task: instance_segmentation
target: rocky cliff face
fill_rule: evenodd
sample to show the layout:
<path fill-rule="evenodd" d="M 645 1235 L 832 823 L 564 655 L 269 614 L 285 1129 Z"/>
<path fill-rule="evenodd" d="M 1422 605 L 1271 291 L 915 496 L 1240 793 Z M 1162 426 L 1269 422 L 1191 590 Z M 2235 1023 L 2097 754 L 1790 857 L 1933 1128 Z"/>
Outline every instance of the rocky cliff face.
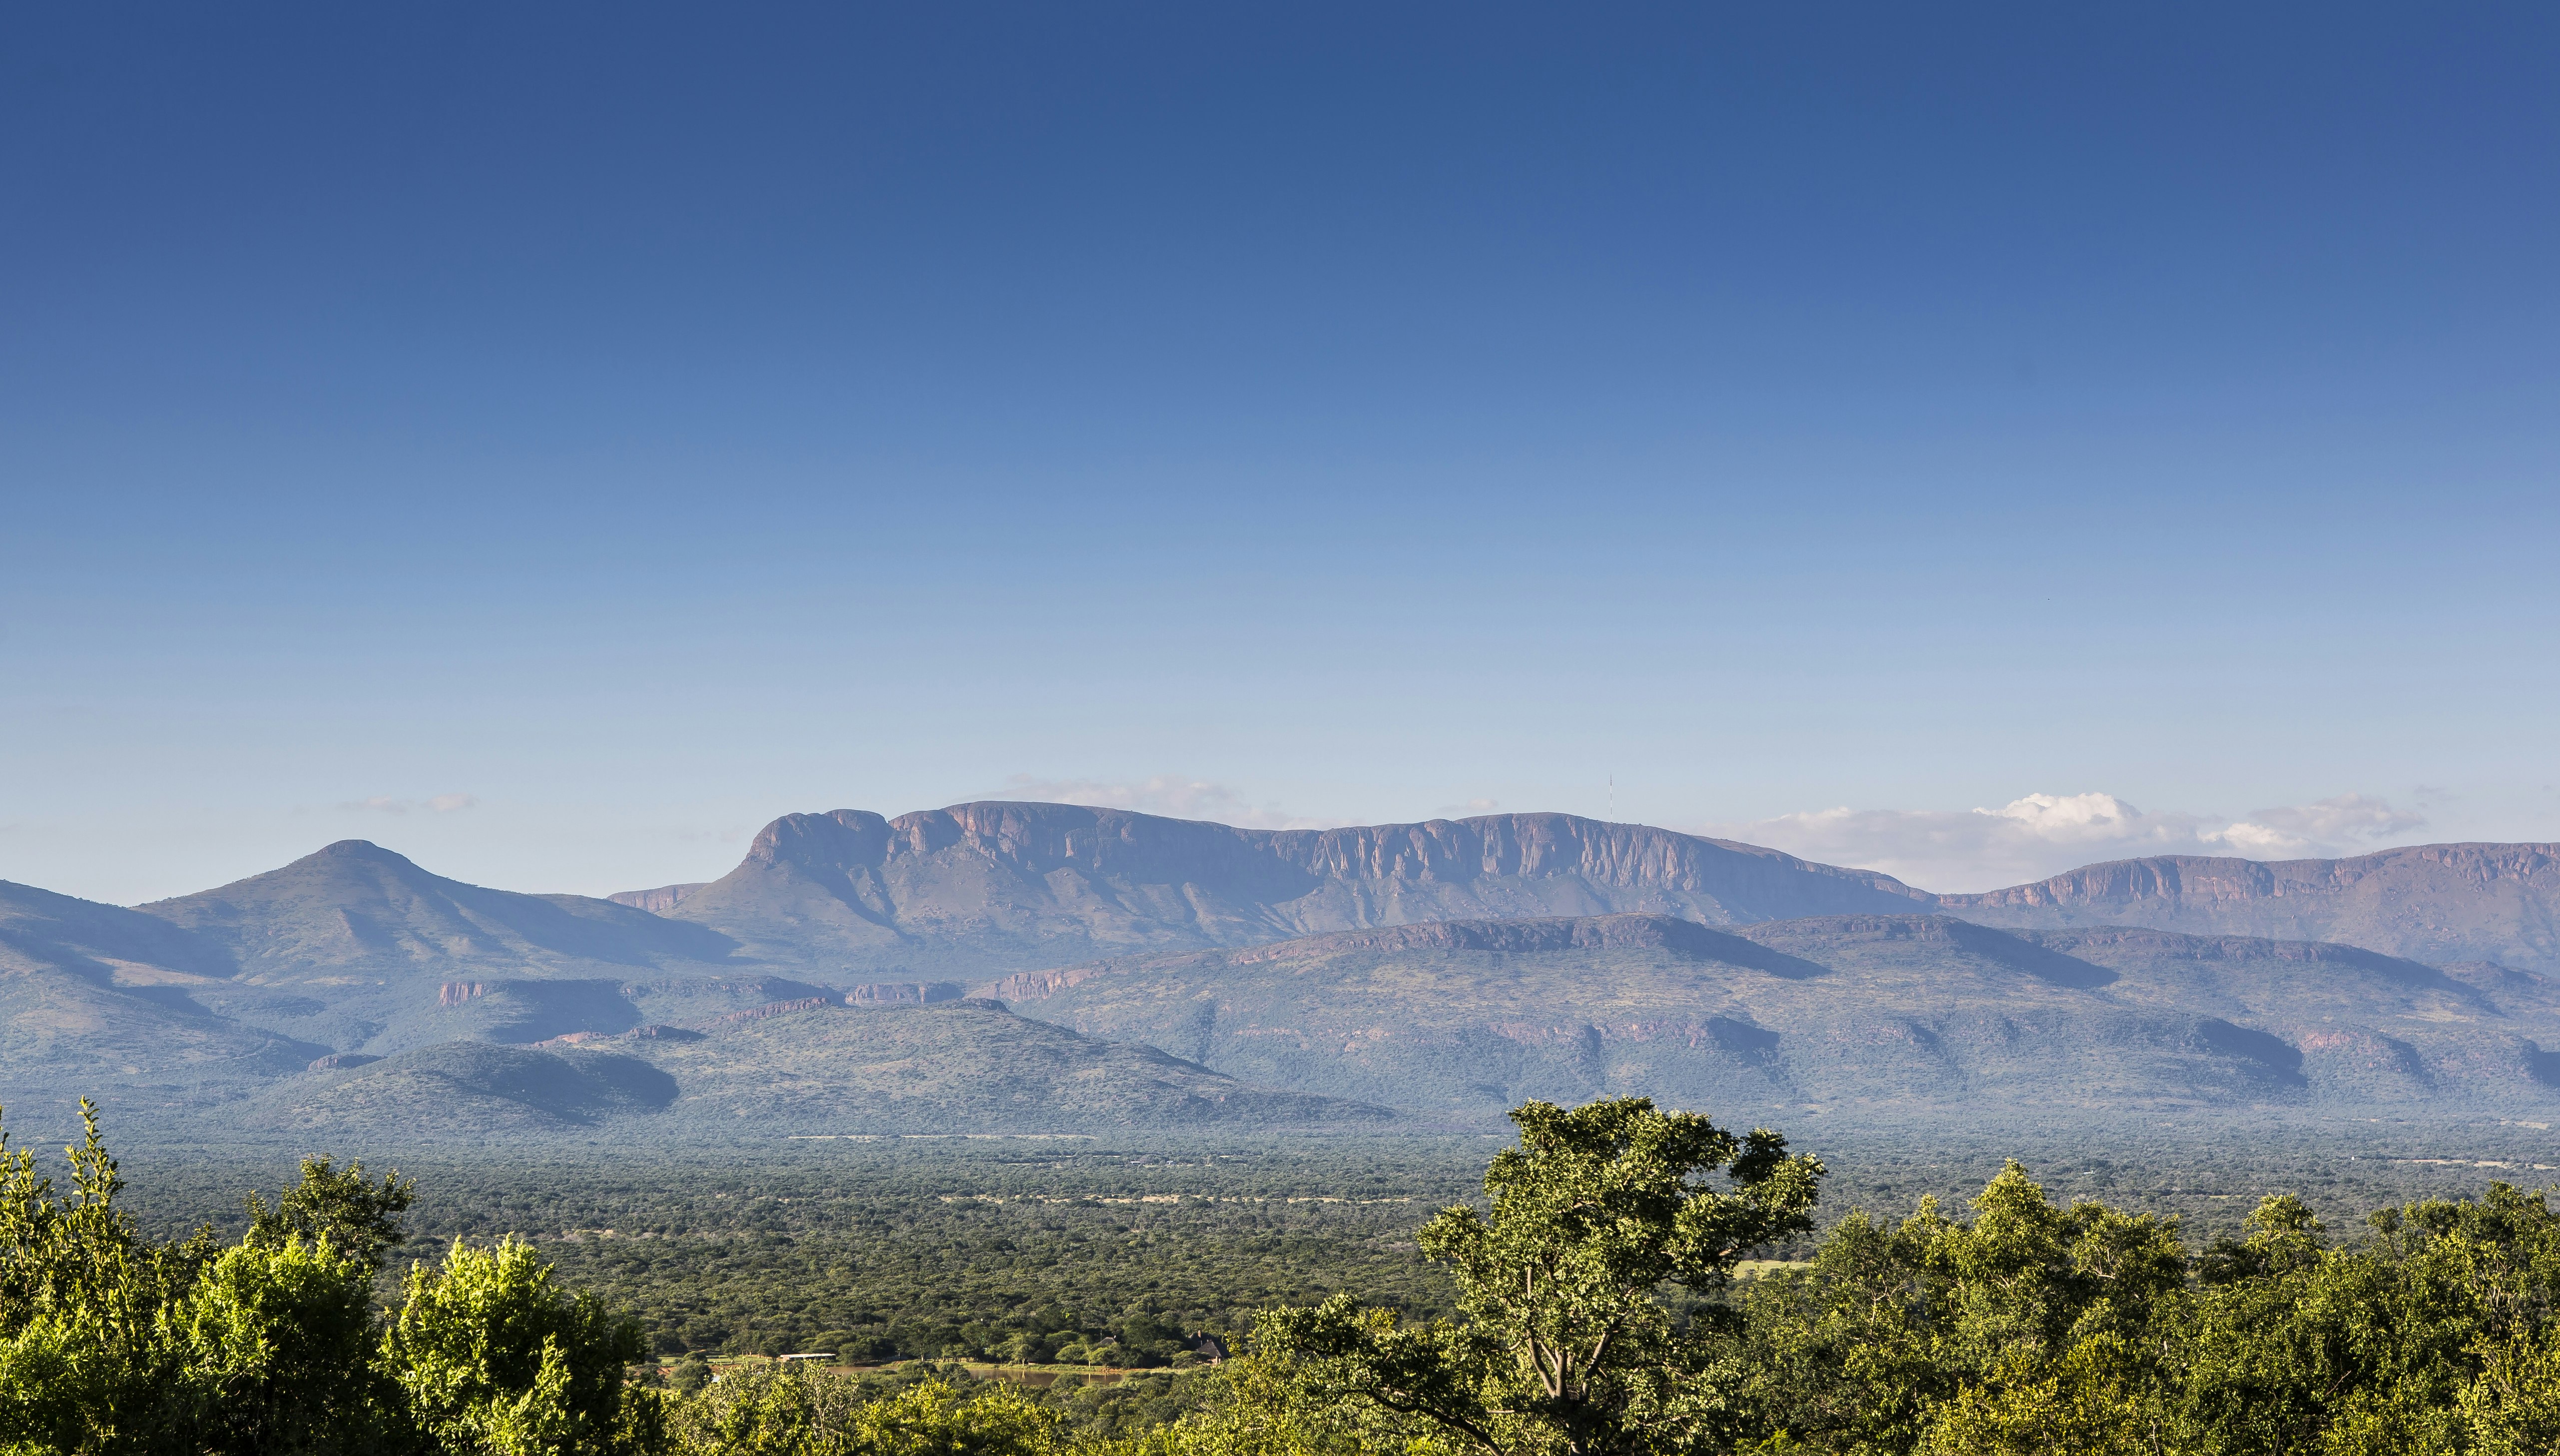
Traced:
<path fill-rule="evenodd" d="M 660 915 L 673 908 L 692 892 L 701 889 L 706 882 L 697 882 L 665 886 L 643 890 L 617 892 L 606 897 L 611 901 Z"/>
<path fill-rule="evenodd" d="M 2127 924 L 2194 933 L 2336 941 L 2391 955 L 2430 961 L 2482 961 L 2535 970 L 2560 970 L 2560 844 L 2456 844 L 2404 848 L 2349 859 L 2266 862 L 2200 857 L 2159 857 L 2090 866 L 2038 883 L 1983 893 L 1935 897 L 1949 913 L 1991 923 L 2024 926 Z"/>
<path fill-rule="evenodd" d="M 1053 803 L 974 803 L 887 819 L 862 810 L 787 816 L 764 828 L 735 872 L 685 896 L 666 913 L 720 930 L 759 956 L 786 963 L 856 966 L 1063 962 L 1123 948 L 1229 947 L 1317 933 L 1439 920 L 1650 913 L 1715 925 L 1823 913 L 1909 910 L 1929 897 L 1882 875 L 1811 864 L 1774 851 L 1563 815 L 1514 815 L 1318 831 L 1263 831 Z"/>

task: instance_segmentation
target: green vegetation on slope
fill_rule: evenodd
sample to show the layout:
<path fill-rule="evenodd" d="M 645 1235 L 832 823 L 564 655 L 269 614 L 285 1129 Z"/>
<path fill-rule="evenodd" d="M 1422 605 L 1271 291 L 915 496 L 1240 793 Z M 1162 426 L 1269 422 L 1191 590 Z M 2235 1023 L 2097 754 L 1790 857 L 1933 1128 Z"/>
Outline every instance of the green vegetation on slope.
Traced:
<path fill-rule="evenodd" d="M 1718 931 L 1662 916 L 1445 923 L 1315 937 L 1241 950 L 1136 957 L 1009 977 L 995 987 L 1017 1010 L 1100 1037 L 1144 1042 L 1252 1083 L 1457 1114 L 1491 1114 L 1521 1099 L 1633 1095 L 1786 1121 L 1813 1109 L 1848 1109 L 1872 1121 L 2046 1117 L 2119 1119 L 2163 1110 L 2546 1116 L 2560 1107 L 2542 1044 L 2560 1045 L 2560 989 L 2527 974 L 2465 975 L 2342 946 L 2119 930 L 2007 932 L 1933 914 L 1775 920 Z"/>

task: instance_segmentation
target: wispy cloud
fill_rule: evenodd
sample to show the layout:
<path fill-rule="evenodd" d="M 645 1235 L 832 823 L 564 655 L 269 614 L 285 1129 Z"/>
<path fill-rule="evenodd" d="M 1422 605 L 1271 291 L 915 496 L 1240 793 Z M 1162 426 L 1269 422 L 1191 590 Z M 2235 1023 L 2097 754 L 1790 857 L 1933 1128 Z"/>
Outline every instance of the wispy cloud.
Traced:
<path fill-rule="evenodd" d="M 1009 777 L 996 797 L 1101 807 L 1263 829 L 1332 828 L 1346 821 L 1293 815 L 1272 804 L 1256 806 L 1228 786 L 1179 775 L 1157 775 L 1140 781 L 1060 780 L 1018 774 Z"/>
<path fill-rule="evenodd" d="M 430 796 L 420 801 L 384 796 L 341 802 L 336 807 L 343 811 L 400 815 L 419 809 L 439 814 L 465 811 L 477 806 L 477 798 L 469 793 L 451 792 Z"/>
<path fill-rule="evenodd" d="M 1883 871 L 1918 887 L 1949 892 L 1980 890 L 2038 880 L 2091 862 L 2156 855 L 2212 855 L 2266 860 L 2356 855 L 2399 841 L 2425 826 L 2425 818 L 2377 798 L 2350 793 L 2305 805 L 2260 808 L 2238 817 L 2170 810 L 2145 811 L 2102 791 L 2068 795 L 2030 794 L 1996 808 L 1949 811 L 1859 810 L 1844 807 L 1707 827 L 1709 835 L 1768 846 L 1821 862 Z"/>

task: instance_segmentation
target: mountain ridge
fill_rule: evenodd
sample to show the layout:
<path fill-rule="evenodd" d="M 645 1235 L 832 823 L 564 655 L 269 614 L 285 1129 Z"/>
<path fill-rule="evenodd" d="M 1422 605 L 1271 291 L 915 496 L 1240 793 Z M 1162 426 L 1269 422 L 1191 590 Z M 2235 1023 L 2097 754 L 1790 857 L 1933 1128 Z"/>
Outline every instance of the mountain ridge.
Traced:
<path fill-rule="evenodd" d="M 1873 1112 L 1916 1099 L 1952 1111 L 2079 1087 L 2079 1106 L 2384 1106 L 2442 1116 L 2531 1106 L 2560 1084 L 2560 982 L 2546 976 L 2560 876 L 2551 845 L 2423 845 L 2340 861 L 2253 862 L 2190 857 L 2116 862 L 1982 895 L 1947 895 L 1750 846 L 1562 815 L 1504 815 L 1337 830 L 1262 831 L 1074 806 L 986 802 L 887 818 L 855 810 L 777 818 L 721 880 L 603 897 L 516 893 L 449 880 L 367 841 L 341 841 L 261 876 L 129 909 L 0 883 L 0 1098 L 49 1104 L 76 1086 L 211 1125 L 317 1065 L 365 1106 L 397 1112 L 400 1088 L 446 1086 L 493 1126 L 571 1126 L 588 1113 L 651 1127 L 703 1126 L 536 1060 L 424 1048 L 504 1047 L 534 1054 L 624 1055 L 719 1081 L 755 1107 L 753 1071 L 704 1049 L 755 1026 L 810 1098 L 927 1122 L 933 1057 L 1029 1099 L 972 1103 L 1022 1116 L 1046 1104 L 1016 1052 L 1039 1044 L 1057 1077 L 1083 1056 L 1116 1068 L 1076 1115 L 1108 1122 L 1111 1097 L 1166 1117 L 1287 1116 L 1292 1094 L 1454 1111 L 1489 1106 L 1483 1088 L 1546 1096 L 1653 1087 L 1684 1097 L 1846 1099 Z M 950 1003 L 971 987 L 1240 1079 L 1221 1112 L 1172 1096 L 1144 1065 L 982 1019 L 870 1023 L 843 1018 Z M 1235 1043 L 1212 984 L 1258 986 L 1247 1018 L 1280 1015 L 1283 980 L 1363 967 L 1441 989 L 1407 1007 L 1388 983 L 1345 982 L 1345 1005 L 1304 1007 Z M 942 1029 L 913 1056 L 866 1041 L 895 1025 Z M 1323 1062 L 1367 1046 L 1367 1080 L 1315 1081 Z M 1177 1001 L 1150 1008 L 1120 999 L 1135 966 Z M 880 1057 L 858 1096 L 856 1067 L 804 1036 Z M 532 1103 L 507 1091 L 509 1067 L 554 1078 Z M 1445 1034 L 1440 1052 L 1396 1041 L 1428 1025 Z"/>
<path fill-rule="evenodd" d="M 2426 961 L 2488 960 L 2526 969 L 2560 971 L 2560 844 L 2470 842 L 2399 847 L 2348 858 L 2260 861 L 2218 857 L 2162 856 L 2099 863 L 2036 882 L 1981 893 L 1935 895 L 1939 907 L 1982 923 L 2012 925 L 2122 924 L 2282 939 L 2332 940 Z"/>
<path fill-rule="evenodd" d="M 757 956 L 900 965 L 954 946 L 992 957 L 1055 956 L 1061 949 L 1231 945 L 1386 924 L 1465 918 L 1656 912 L 1715 925 L 1826 911 L 1907 909 L 1927 896 L 1883 875 L 1814 864 L 1777 851 L 1560 814 L 1521 814 L 1327 830 L 1260 830 L 1079 806 L 989 801 L 887 818 L 859 809 L 783 816 L 761 830 L 736 870 L 680 897 L 664 913 L 718 930 Z"/>

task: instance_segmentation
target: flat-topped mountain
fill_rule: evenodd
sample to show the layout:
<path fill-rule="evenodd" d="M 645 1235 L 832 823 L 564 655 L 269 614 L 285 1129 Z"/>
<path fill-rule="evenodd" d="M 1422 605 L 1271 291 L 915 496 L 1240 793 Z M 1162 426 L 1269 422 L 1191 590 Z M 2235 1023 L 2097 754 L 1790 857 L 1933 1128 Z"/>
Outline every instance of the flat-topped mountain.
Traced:
<path fill-rule="evenodd" d="M 1074 805 L 987 802 L 885 818 L 863 810 L 787 815 L 764 828 L 738 867 L 718 882 L 625 892 L 615 900 L 721 931 L 750 956 L 785 965 L 968 975 L 996 966 L 1027 969 L 1140 949 L 1236 946 L 1334 931 L 1441 920 L 1656 913 L 1722 927 L 1820 914 L 1939 909 L 1983 923 L 2046 926 L 2128 924 L 2205 934 L 2331 940 L 2423 960 L 2480 960 L 2560 973 L 2560 845 L 2442 845 L 2393 850 L 2351 859 L 2274 862 L 2172 856 L 2117 862 L 1984 894 L 1932 894 L 1877 873 L 1821 865 L 1759 847 L 1559 814 L 1522 814 L 1316 831 L 1262 831 Z"/>
<path fill-rule="evenodd" d="M 2492 961 L 2523 969 L 2560 972 L 2560 844 L 2430 844 L 2344 859 L 2261 862 L 2230 858 L 2157 857 L 2093 865 L 2036 883 L 1984 893 L 1935 895 L 1937 905 L 1968 920 L 2012 925 L 2133 925 L 2210 934 L 2334 941 L 2427 961 Z"/>
<path fill-rule="evenodd" d="M 1522 814 L 1335 830 L 1265 831 L 1079 806 L 995 801 L 887 818 L 861 810 L 788 815 L 768 825 L 730 875 L 669 898 L 664 914 L 718 930 L 754 956 L 782 964 L 950 968 L 1053 965 L 1125 948 L 1233 946 L 1330 931 L 1436 920 L 1649 912 L 1717 925 L 1832 912 L 1909 910 L 1930 897 L 1880 874 L 1817 865 L 1766 849 L 1558 814 Z"/>
<path fill-rule="evenodd" d="M 2379 1106 L 2460 1116 L 2545 1105 L 2560 1082 L 2559 846 L 2437 845 L 2337 861 L 2144 860 L 2107 865 L 1990 894 L 1949 896 L 1748 846 L 1559 815 L 1510 815 L 1339 830 L 1270 832 L 1064 805 L 986 803 L 888 818 L 853 810 L 775 820 L 727 877 L 606 898 L 494 890 L 437 876 L 381 847 L 350 840 L 234 885 L 129 910 L 0 884 L 0 1102 L 56 1106 L 84 1091 L 176 1116 L 298 1118 L 305 1075 L 357 1089 L 322 1101 L 396 1113 L 395 1087 L 455 1086 L 463 1123 L 565 1128 L 589 1117 L 697 1131 L 698 1089 L 752 1086 L 759 1062 L 725 1062 L 705 1044 L 818 1037 L 761 1123 L 780 1126 L 790 1099 L 937 1125 L 932 1087 L 1019 1087 L 1028 1108 L 1055 1100 L 1007 1059 L 1045 1046 L 1053 1067 L 1120 1067 L 1062 1102 L 1103 1126 L 1116 1099 L 1141 1121 L 1181 1118 L 1144 1066 L 984 1019 L 864 1022 L 869 1013 L 946 1006 L 974 986 L 1093 1037 L 1141 1045 L 1238 1080 L 1215 1116 L 1292 1117 L 1271 1092 L 1470 1115 L 1510 1098 L 1644 1089 L 1679 1100 L 1939 1108 L 1948 1116 L 2055 1102 L 2081 1107 Z M 656 1065 L 682 1086 L 659 1106 L 602 1071 Z M 892 1055 L 891 1026 L 979 1029 Z M 515 1048 L 537 1060 L 450 1051 L 455 1046 Z"/>

